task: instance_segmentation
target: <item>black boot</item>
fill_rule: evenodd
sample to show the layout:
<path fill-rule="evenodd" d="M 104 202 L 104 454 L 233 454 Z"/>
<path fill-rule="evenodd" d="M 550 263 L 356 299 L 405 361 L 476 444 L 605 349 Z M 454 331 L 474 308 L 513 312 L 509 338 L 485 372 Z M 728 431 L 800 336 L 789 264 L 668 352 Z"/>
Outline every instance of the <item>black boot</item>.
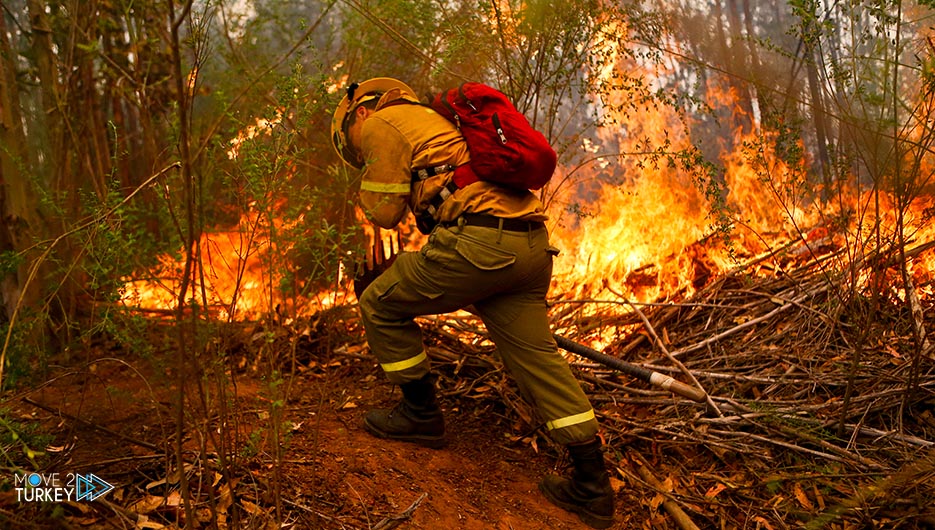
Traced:
<path fill-rule="evenodd" d="M 411 442 L 431 448 L 439 448 L 445 445 L 445 430 L 443 414 L 436 401 L 434 379 L 430 374 L 421 379 L 400 385 L 404 398 L 392 409 L 375 409 L 368 412 L 364 421 L 365 428 L 372 434 L 378 437 Z"/>
<path fill-rule="evenodd" d="M 600 439 L 596 437 L 591 441 L 567 445 L 572 461 L 574 470 L 570 479 L 551 475 L 544 478 L 539 484 L 540 491 L 554 504 L 577 515 L 584 522 L 594 528 L 605 529 L 613 525 L 614 503 L 614 493 L 605 466 Z"/>

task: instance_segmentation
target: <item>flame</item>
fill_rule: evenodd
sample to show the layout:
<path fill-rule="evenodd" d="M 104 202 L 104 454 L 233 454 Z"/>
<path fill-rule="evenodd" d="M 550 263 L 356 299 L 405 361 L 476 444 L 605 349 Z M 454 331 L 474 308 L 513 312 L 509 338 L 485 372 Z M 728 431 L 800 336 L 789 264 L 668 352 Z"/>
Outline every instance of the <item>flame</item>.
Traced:
<path fill-rule="evenodd" d="M 264 117 L 259 117 L 255 119 L 255 123 L 247 126 L 237 133 L 239 134 L 228 142 L 231 147 L 227 152 L 228 159 L 235 160 L 240 154 L 240 147 L 245 142 L 253 139 L 261 135 L 270 136 L 272 135 L 274 127 L 282 122 L 283 114 L 283 109 L 276 109 L 275 115 L 271 120 Z"/>
<path fill-rule="evenodd" d="M 762 255 L 778 248 L 791 248 L 782 259 L 793 259 L 851 245 L 861 247 L 875 226 L 888 241 L 895 238 L 897 206 L 885 194 L 845 189 L 838 200 L 839 212 L 830 214 L 800 200 L 811 192 L 805 187 L 806 161 L 788 161 L 774 151 L 778 139 L 757 127 L 755 117 L 742 115 L 736 94 L 711 83 L 705 100 L 743 124 L 723 146 L 719 157 L 736 248 L 726 248 L 713 231 L 708 199 L 686 168 L 667 163 L 667 155 L 694 148 L 681 115 L 667 106 L 648 106 L 632 119 L 633 108 L 620 104 L 633 96 L 623 90 L 607 93 L 597 104 L 607 124 L 595 137 L 581 140 L 580 152 L 592 158 L 577 167 L 559 167 L 556 182 L 573 175 L 577 183 L 551 204 L 553 242 L 563 252 L 555 264 L 552 295 L 557 301 L 588 300 L 593 301 L 651 303 L 687 297 L 738 264 L 737 258 Z M 204 234 L 192 250 L 201 258 L 185 302 L 207 306 L 222 319 L 252 319 L 286 307 L 308 313 L 345 302 L 346 293 L 333 290 L 312 295 L 313 301 L 288 299 L 277 291 L 287 264 L 275 261 L 284 252 L 269 235 L 283 228 L 282 223 L 251 211 L 244 214 L 238 225 Z M 161 280 L 128 280 L 123 298 L 125 304 L 157 311 L 177 307 L 183 261 L 173 256 L 161 256 Z M 905 210 L 904 224 L 912 241 L 935 241 L 935 224 L 925 222 L 935 212 L 931 194 L 924 194 Z M 935 249 L 916 256 L 909 265 L 909 274 L 921 298 L 934 297 Z M 372 243 L 378 236 L 388 251 L 399 237 L 406 249 L 415 250 L 425 239 L 409 223 L 396 231 L 366 232 Z M 278 115 L 270 120 L 259 120 L 231 141 L 229 156 L 236 157 L 241 143 L 266 133 L 282 118 Z M 624 55 L 616 53 L 612 40 L 599 42 L 595 52 L 610 60 L 596 69 L 596 80 L 612 75 Z M 600 348 L 619 330 L 606 330 L 592 341 Z M 931 156 L 918 156 L 923 175 L 933 172 Z M 616 34 L 622 30 L 610 21 L 605 33 Z M 581 217 L 568 216 L 569 208 L 585 212 Z M 920 136 L 926 129 L 923 124 L 911 130 Z M 358 208 L 358 221 L 368 225 Z M 666 74 L 656 71 L 645 78 Z"/>
<path fill-rule="evenodd" d="M 678 176 L 669 171 L 659 170 L 640 175 L 630 187 L 607 186 L 601 189 L 595 201 L 597 208 L 593 215 L 566 229 L 553 231 L 555 242 L 565 253 L 557 264 L 555 279 L 557 290 L 571 290 L 572 297 L 601 297 L 608 289 L 633 297 L 642 289 L 638 302 L 657 298 L 665 292 L 691 281 L 685 269 L 674 270 L 675 276 L 670 278 L 658 278 L 648 290 L 626 283 L 645 267 L 678 257 L 689 246 L 705 236 L 707 222 L 701 199 L 693 189 L 678 182 Z"/>
<path fill-rule="evenodd" d="M 605 144 L 616 145 L 622 154 L 615 176 L 626 175 L 622 186 L 612 182 L 592 188 L 609 166 L 597 165 L 570 170 L 589 173 L 565 204 L 581 201 L 586 214 L 574 220 L 563 219 L 553 231 L 553 239 L 564 252 L 556 262 L 552 294 L 556 301 L 596 302 L 576 313 L 583 318 L 631 309 L 621 302 L 650 303 L 688 297 L 711 280 L 741 264 L 743 258 L 775 253 L 766 274 L 782 268 L 782 260 L 804 260 L 845 246 L 864 247 L 873 227 L 878 227 L 886 241 L 896 241 L 896 204 L 885 194 L 842 187 L 834 205 L 838 211 L 822 211 L 814 197 L 821 189 L 811 190 L 806 184 L 807 160 L 788 161 L 776 152 L 777 136 L 757 128 L 753 116 L 742 116 L 736 94 L 712 84 L 705 99 L 709 105 L 725 110 L 744 127 L 736 127 L 730 142 L 722 148 L 719 159 L 724 169 L 727 211 L 733 224 L 733 248 L 725 248 L 712 231 L 712 219 L 708 214 L 709 203 L 684 169 L 653 162 L 645 146 L 665 145 L 672 151 L 691 148 L 690 139 L 680 135 L 680 116 L 666 107 L 647 107 L 636 120 L 610 115 L 607 123 L 626 123 L 626 134 L 607 126 L 598 136 Z M 935 224 L 924 221 L 934 213 L 931 195 L 923 194 L 904 210 L 904 223 L 915 242 L 935 241 Z M 920 296 L 932 297 L 935 250 L 929 250 L 910 262 L 910 274 Z M 600 329 L 590 340 L 597 349 L 611 342 L 619 329 Z M 610 94 L 604 112 L 612 112 L 621 94 Z M 581 152 L 599 153 L 602 148 L 591 143 L 582 143 Z M 850 255 L 844 252 L 836 264 L 843 266 Z M 797 151 L 805 152 L 803 145 L 792 145 Z M 859 285 L 866 285 L 870 278 L 865 276 Z M 898 298 L 906 294 L 894 287 Z"/>
<path fill-rule="evenodd" d="M 680 118 L 672 108 L 656 106 L 643 109 L 638 119 L 629 119 L 625 113 L 633 110 L 619 103 L 632 96 L 621 90 L 604 95 L 602 108 L 607 126 L 599 131 L 598 136 L 603 145 L 615 147 L 619 155 L 610 157 L 619 167 L 613 168 L 606 158 L 592 168 L 580 168 L 575 171 L 596 174 L 577 178 L 583 184 L 573 191 L 574 196 L 561 202 L 570 204 L 592 196 L 583 209 L 590 210 L 584 217 L 560 224 L 553 231 L 553 238 L 564 253 L 556 263 L 553 293 L 563 298 L 601 298 L 607 296 L 639 302 L 652 301 L 692 289 L 699 281 L 699 276 L 707 275 L 710 265 L 701 263 L 692 247 L 710 234 L 707 201 L 685 172 L 666 164 L 665 155 L 691 148 L 690 139 L 681 133 Z M 626 178 L 622 184 L 608 183 L 598 174 L 609 170 Z M 655 155 L 649 146 L 667 146 L 661 160 L 652 160 Z M 615 56 L 612 43 L 604 42 L 601 57 Z M 599 147 L 583 144 L 582 151 L 602 151 Z M 599 71 L 599 76 L 611 76 L 613 72 L 605 67 Z M 616 123 L 626 124 L 626 130 L 615 128 Z"/>
<path fill-rule="evenodd" d="M 256 319 L 291 305 L 287 297 L 279 293 L 279 286 L 284 278 L 282 263 L 275 263 L 282 251 L 270 234 L 288 227 L 280 220 L 274 219 L 271 227 L 266 223 L 266 216 L 252 210 L 244 214 L 237 226 L 203 233 L 192 249 L 195 263 L 184 304 L 203 307 L 217 318 L 224 320 Z M 155 269 L 161 273 L 157 280 L 145 279 L 127 280 L 121 300 L 128 306 L 157 311 L 174 309 L 178 306 L 184 269 L 185 258 L 164 255 L 159 257 L 160 265 Z M 322 296 L 317 299 L 318 307 L 327 307 L 337 303 L 336 296 Z"/>
<path fill-rule="evenodd" d="M 188 90 L 188 94 L 189 98 L 194 97 L 196 90 L 199 69 L 196 65 L 188 72 L 187 76 L 186 85 Z"/>

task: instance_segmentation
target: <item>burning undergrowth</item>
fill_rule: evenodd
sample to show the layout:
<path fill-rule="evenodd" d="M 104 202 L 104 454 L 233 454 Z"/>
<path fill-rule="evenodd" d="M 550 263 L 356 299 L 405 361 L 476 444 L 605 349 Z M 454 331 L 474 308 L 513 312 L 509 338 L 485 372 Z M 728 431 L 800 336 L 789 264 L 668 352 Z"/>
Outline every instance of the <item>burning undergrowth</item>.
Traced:
<path fill-rule="evenodd" d="M 618 452 L 619 473 L 644 502 L 632 521 L 654 520 L 653 526 L 665 524 L 661 509 L 662 493 L 647 483 L 646 469 L 651 469 L 665 489 L 700 527 L 742 528 L 746 527 L 779 528 L 804 525 L 812 527 L 930 527 L 935 521 L 931 504 L 935 458 L 935 360 L 931 343 L 919 339 L 918 330 L 932 327 L 932 277 L 926 273 L 919 276 L 912 304 L 894 290 L 877 297 L 852 289 L 822 267 L 844 250 L 828 247 L 819 261 L 797 259 L 794 245 L 783 256 L 753 260 L 718 278 L 681 302 L 642 308 L 649 326 L 634 314 L 604 319 L 600 328 L 628 329 L 606 348 L 608 352 L 688 381 L 697 380 L 711 398 L 704 406 L 637 386 L 601 366 L 580 364 L 593 401 L 600 404 L 605 435 Z M 889 255 L 872 255 L 859 265 L 859 272 L 890 283 L 900 275 Z M 932 259 L 932 240 L 906 250 L 910 256 Z M 576 334 L 576 322 L 555 322 L 555 326 L 581 341 L 594 331 Z"/>
<path fill-rule="evenodd" d="M 740 251 L 727 249 L 723 240 L 700 231 L 684 237 L 685 244 L 664 245 L 633 261 L 602 261 L 624 246 L 620 218 L 582 220 L 580 244 L 559 258 L 571 264 L 559 269 L 550 302 L 554 333 L 705 389 L 708 402 L 696 403 L 653 388 L 602 365 L 567 355 L 597 411 L 620 495 L 622 527 L 664 528 L 687 524 L 717 528 L 862 527 L 925 528 L 935 525 L 931 500 L 935 492 L 935 355 L 928 332 L 935 327 L 935 235 L 925 223 L 915 222 L 911 240 L 902 245 L 886 225 L 886 215 L 757 232 Z M 372 363 L 351 295 L 341 292 L 307 314 L 231 323 L 220 351 L 231 374 L 308 374 L 328 370 L 354 371 L 362 360 Z M 561 457 L 503 369 L 481 323 L 468 313 L 419 318 L 446 409 L 482 411 L 506 422 L 510 444 Z M 870 245 L 856 235 L 876 225 L 882 244 Z M 924 219 L 924 209 L 909 209 L 907 219 Z M 621 207 L 607 199 L 606 212 L 620 213 Z M 571 240 L 558 233 L 557 239 L 568 247 Z M 573 268 L 585 257 L 587 268 Z"/>
<path fill-rule="evenodd" d="M 822 190 L 809 186 L 805 161 L 785 161 L 769 151 L 774 139 L 759 130 L 734 137 L 734 149 L 721 154 L 722 173 L 713 176 L 662 152 L 653 163 L 626 158 L 593 168 L 587 189 L 567 189 L 552 202 L 552 236 L 563 252 L 557 261 L 550 303 L 554 333 L 705 389 L 709 399 L 700 404 L 652 389 L 602 365 L 568 355 L 598 412 L 620 490 L 626 527 L 662 528 L 693 523 L 711 528 L 866 527 L 933 527 L 935 516 L 930 500 L 935 493 L 935 354 L 928 332 L 935 327 L 935 232 L 930 223 L 932 197 L 921 194 L 908 203 L 880 192 L 841 188 L 836 201 L 819 200 Z M 278 297 L 276 271 L 261 262 L 264 234 L 254 232 L 247 243 L 236 230 L 206 234 L 198 244 L 218 259 L 205 260 L 206 273 L 194 281 L 205 302 L 238 329 L 222 349 L 234 370 L 302 373 L 369 357 L 344 270 L 331 289 L 286 303 Z M 481 323 L 467 313 L 419 318 L 447 405 L 460 410 L 480 401 L 509 420 L 512 442 L 558 454 L 503 370 Z M 630 145 L 615 137 L 620 152 L 644 152 L 645 131 L 653 131 L 672 153 L 691 153 L 689 140 L 668 135 L 674 118 L 661 112 L 641 117 L 642 134 Z M 177 302 L 177 283 L 129 283 L 125 302 L 153 310 L 170 310 Z M 713 178 L 723 193 L 716 204 L 697 182 Z M 420 239 L 409 227 L 402 237 L 408 251 L 418 247 Z M 711 229 L 713 212 L 729 230 L 729 238 Z M 237 274 L 227 279 L 213 267 L 229 267 Z M 581 197 L 591 197 L 583 209 L 574 207 Z M 250 213 L 241 224 L 256 226 Z M 570 210 L 587 214 L 569 218 Z"/>
<path fill-rule="evenodd" d="M 679 300 L 630 304 L 624 296 L 598 302 L 553 298 L 552 326 L 556 333 L 579 342 L 604 345 L 603 352 L 704 388 L 709 400 L 700 404 L 654 388 L 587 359 L 568 356 L 596 409 L 622 500 L 621 527 L 670 528 L 690 523 L 702 528 L 932 528 L 935 516 L 931 501 L 935 492 L 935 352 L 926 332 L 935 326 L 935 279 L 925 264 L 935 258 L 935 239 L 920 240 L 905 249 L 913 292 L 899 288 L 904 278 L 893 252 L 872 252 L 846 270 L 833 265 L 848 251 L 832 233 L 820 239 L 793 241 L 736 265 Z M 479 406 L 508 419 L 511 442 L 561 456 L 503 369 L 480 321 L 467 313 L 419 319 L 447 409 L 468 410 Z M 354 311 L 329 309 L 279 329 L 273 352 L 294 352 L 301 370 L 369 355 Z M 255 348 L 243 349 L 245 362 Z M 250 337 L 265 327 L 250 327 Z M 593 306 L 582 314 L 581 305 Z"/>

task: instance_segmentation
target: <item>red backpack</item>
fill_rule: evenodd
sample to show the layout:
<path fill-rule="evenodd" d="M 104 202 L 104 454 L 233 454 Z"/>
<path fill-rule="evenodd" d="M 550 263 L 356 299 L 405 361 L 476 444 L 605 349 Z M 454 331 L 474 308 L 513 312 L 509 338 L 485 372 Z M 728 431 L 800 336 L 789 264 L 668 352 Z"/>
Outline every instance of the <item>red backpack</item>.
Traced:
<path fill-rule="evenodd" d="M 437 94 L 430 105 L 434 110 L 455 124 L 465 138 L 472 159 L 469 164 L 455 168 L 453 179 L 459 189 L 479 180 L 494 182 L 512 188 L 534 190 L 542 188 L 551 178 L 557 164 L 557 155 L 543 134 L 533 128 L 523 114 L 519 112 L 505 94 L 483 83 L 469 82 Z"/>

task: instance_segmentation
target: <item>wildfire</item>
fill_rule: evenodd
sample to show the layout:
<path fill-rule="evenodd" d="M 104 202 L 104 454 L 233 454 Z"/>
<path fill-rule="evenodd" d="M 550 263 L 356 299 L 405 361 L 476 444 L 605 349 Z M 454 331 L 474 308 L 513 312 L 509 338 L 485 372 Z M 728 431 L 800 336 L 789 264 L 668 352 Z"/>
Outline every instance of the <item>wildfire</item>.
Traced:
<path fill-rule="evenodd" d="M 272 227 L 266 226 L 261 215 L 254 210 L 243 215 L 238 226 L 204 233 L 193 247 L 193 261 L 184 305 L 201 307 L 219 320 L 253 320 L 272 313 L 291 314 L 295 300 L 283 294 L 281 287 L 285 277 L 286 264 L 282 263 L 283 250 L 271 235 L 287 228 L 281 220 L 274 220 Z M 121 299 L 128 306 L 154 311 L 171 311 L 178 306 L 184 272 L 185 257 L 163 255 L 154 270 L 160 273 L 160 278 L 128 280 Z M 301 302 L 306 311 L 312 312 L 343 303 L 343 293 L 325 291 L 305 298 Z"/>
<path fill-rule="evenodd" d="M 635 121 L 622 116 L 609 116 L 608 123 L 626 123 L 626 132 L 607 127 L 595 139 L 583 142 L 580 150 L 594 152 L 611 145 L 616 155 L 584 167 L 559 167 L 559 177 L 576 171 L 582 184 L 552 204 L 552 237 L 562 253 L 556 263 L 552 296 L 564 300 L 576 299 L 654 302 L 689 296 L 711 279 L 738 265 L 736 259 L 790 247 L 806 256 L 853 244 L 860 248 L 869 226 L 884 231 L 883 238 L 894 238 L 895 208 L 885 196 L 856 193 L 838 205 L 847 222 L 839 222 L 812 205 L 802 203 L 805 167 L 788 163 L 771 150 L 775 140 L 754 127 L 738 128 L 730 145 L 739 147 L 721 152 L 727 210 L 734 227 L 734 248 L 725 247 L 713 231 L 709 201 L 686 168 L 666 163 L 664 152 L 659 160 L 647 162 L 646 145 L 665 145 L 668 153 L 692 149 L 691 139 L 682 135 L 681 117 L 666 107 L 648 107 Z M 212 308 L 221 319 L 252 319 L 286 306 L 310 313 L 345 301 L 346 292 L 314 293 L 315 302 L 292 300 L 278 292 L 285 266 L 272 258 L 282 252 L 268 235 L 282 226 L 265 226 L 256 212 L 246 212 L 237 227 L 205 234 L 195 247 L 197 262 L 186 301 Z M 134 307 L 159 310 L 173 309 L 178 305 L 183 261 L 174 256 L 162 256 L 163 279 L 127 281 L 123 302 Z M 906 209 L 903 223 L 917 231 L 909 233 L 918 241 L 935 241 L 935 229 L 923 221 L 933 213 L 930 196 Z M 931 296 L 935 254 L 931 251 L 915 258 L 911 265 L 911 275 L 924 296 Z M 272 122 L 259 121 L 231 143 L 233 157 L 241 143 L 267 131 Z M 734 95 L 712 88 L 708 100 L 735 109 Z M 405 248 L 417 248 L 422 239 L 408 227 L 401 230 Z M 587 214 L 574 218 L 565 212 L 575 203 Z M 385 243 L 398 236 L 384 233 Z M 608 102 L 624 96 L 611 93 Z"/>
<path fill-rule="evenodd" d="M 709 214 L 709 203 L 683 169 L 664 164 L 638 163 L 622 155 L 618 173 L 627 176 L 623 185 L 603 185 L 595 193 L 581 187 L 568 203 L 582 197 L 594 197 L 585 203 L 586 215 L 559 223 L 552 236 L 563 252 L 556 264 L 552 296 L 562 300 L 596 301 L 595 308 L 605 301 L 642 303 L 667 301 L 687 297 L 711 279 L 738 266 L 743 259 L 767 254 L 767 274 L 781 270 L 785 260 L 805 260 L 851 246 L 860 255 L 872 230 L 877 230 L 883 241 L 896 241 L 896 206 L 886 194 L 844 189 L 833 205 L 836 211 L 821 211 L 818 200 L 807 201 L 817 193 L 805 187 L 805 160 L 790 164 L 772 150 L 776 139 L 754 127 L 736 128 L 732 144 L 737 148 L 721 150 L 720 160 L 724 170 L 725 208 L 732 225 L 732 247 L 724 247 L 712 229 L 713 219 Z M 672 151 L 690 148 L 689 140 L 669 133 L 678 129 L 678 117 L 666 108 L 649 108 L 625 135 L 615 137 L 620 153 L 641 152 L 644 145 L 669 145 Z M 931 196 L 923 195 L 905 209 L 902 222 L 916 242 L 935 242 L 935 226 L 924 221 L 934 213 Z M 931 296 L 935 254 L 930 249 L 908 265 L 921 295 Z M 708 104 L 718 103 L 736 112 L 735 95 L 711 87 Z M 597 337 L 592 339 L 599 347 L 611 337 Z M 844 252 L 840 261 L 856 255 Z"/>
<path fill-rule="evenodd" d="M 236 159 L 240 152 L 240 148 L 243 143 L 262 135 L 268 136 L 272 134 L 273 128 L 281 123 L 282 119 L 282 109 L 277 109 L 274 119 L 256 118 L 255 124 L 249 125 L 241 131 L 237 136 L 230 140 L 230 148 L 227 152 L 228 158 L 232 160 Z"/>
<path fill-rule="evenodd" d="M 617 173 L 627 176 L 623 185 L 601 185 L 595 193 L 579 188 L 575 196 L 595 196 L 585 207 L 593 211 L 583 217 L 561 225 L 553 231 L 553 236 L 564 253 L 556 264 L 554 292 L 565 298 L 621 298 L 635 302 L 650 302 L 678 295 L 688 295 L 711 275 L 727 270 L 733 264 L 724 250 L 714 244 L 702 249 L 698 245 L 712 235 L 708 201 L 686 171 L 662 161 L 647 162 L 652 155 L 646 152 L 646 145 L 668 145 L 666 154 L 692 149 L 690 139 L 681 134 L 679 118 L 672 109 L 657 106 L 646 109 L 637 120 L 626 120 L 625 116 L 607 116 L 610 123 L 627 123 L 626 135 L 607 127 L 600 135 L 604 142 L 615 147 L 619 153 Z M 734 201 L 739 207 L 766 202 L 756 185 L 742 186 L 747 174 L 741 172 L 736 175 L 737 187 L 731 189 Z M 610 93 L 608 99 L 615 102 L 624 96 Z"/>

